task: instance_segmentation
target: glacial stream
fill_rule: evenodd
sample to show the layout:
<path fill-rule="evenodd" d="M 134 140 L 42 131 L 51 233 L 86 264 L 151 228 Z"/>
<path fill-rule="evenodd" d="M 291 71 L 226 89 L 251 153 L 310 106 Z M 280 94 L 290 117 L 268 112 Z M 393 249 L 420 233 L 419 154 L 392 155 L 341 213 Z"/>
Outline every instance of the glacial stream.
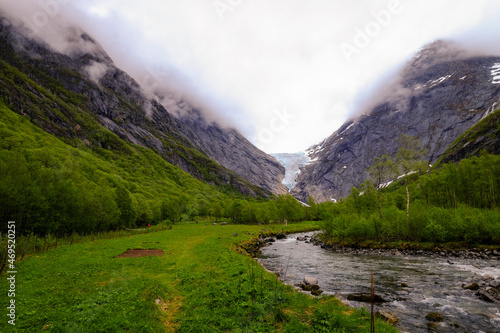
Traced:
<path fill-rule="evenodd" d="M 444 321 L 435 323 L 437 327 L 431 332 L 500 332 L 500 304 L 489 303 L 478 298 L 475 291 L 463 289 L 462 285 L 475 281 L 482 281 L 486 277 L 500 279 L 500 260 L 445 258 L 432 258 L 421 256 L 406 256 L 371 254 L 346 254 L 324 249 L 296 239 L 313 233 L 289 235 L 286 240 L 279 240 L 261 249 L 262 254 L 258 260 L 266 269 L 280 273 L 281 279 L 286 283 L 292 285 L 301 282 L 306 275 L 318 278 L 320 288 L 327 294 L 332 294 L 342 299 L 346 305 L 369 308 L 369 304 L 352 301 L 347 301 L 347 295 L 354 293 L 370 293 L 370 271 L 374 272 L 375 292 L 389 302 L 376 305 L 376 310 L 385 309 L 394 314 L 399 320 L 395 326 L 402 332 L 430 332 L 425 317 L 429 312 L 436 312 L 444 316 Z M 409 287 L 401 287 L 404 282 Z"/>

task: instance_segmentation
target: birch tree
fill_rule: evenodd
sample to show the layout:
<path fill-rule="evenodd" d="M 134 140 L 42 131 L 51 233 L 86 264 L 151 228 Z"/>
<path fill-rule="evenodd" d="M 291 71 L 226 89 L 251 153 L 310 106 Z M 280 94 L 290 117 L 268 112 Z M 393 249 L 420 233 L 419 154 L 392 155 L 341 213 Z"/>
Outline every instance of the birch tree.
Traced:
<path fill-rule="evenodd" d="M 396 174 L 395 164 L 390 156 L 385 154 L 380 157 L 375 157 L 373 165 L 369 167 L 368 172 L 370 176 L 370 180 L 374 186 L 377 192 L 377 197 L 379 216 L 381 220 L 383 218 L 381 208 L 380 196 L 380 192 L 381 186 L 393 179 Z"/>
<path fill-rule="evenodd" d="M 408 186 L 408 178 L 411 173 L 422 170 L 429 163 L 423 160 L 423 158 L 425 151 L 422 147 L 421 141 L 419 138 L 410 136 L 403 133 L 398 139 L 399 148 L 395 156 L 397 168 L 404 179 L 407 197 L 407 219 L 409 216 L 410 198 L 410 194 Z"/>

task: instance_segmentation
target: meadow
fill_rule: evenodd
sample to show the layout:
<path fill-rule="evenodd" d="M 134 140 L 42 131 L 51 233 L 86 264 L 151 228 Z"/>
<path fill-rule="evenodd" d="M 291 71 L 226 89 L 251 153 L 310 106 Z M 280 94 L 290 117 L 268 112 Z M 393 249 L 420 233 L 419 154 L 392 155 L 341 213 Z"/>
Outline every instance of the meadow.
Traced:
<path fill-rule="evenodd" d="M 241 251 L 241 244 L 252 239 L 265 229 L 269 232 L 285 231 L 290 232 L 317 229 L 316 222 L 269 226 L 245 225 L 214 225 L 202 222 L 175 224 L 172 229 L 112 239 L 103 239 L 64 245 L 48 251 L 33 254 L 16 263 L 16 326 L 9 325 L 4 313 L 0 326 L 2 332 L 34 332 L 38 331 L 57 332 L 370 332 L 370 314 L 366 311 L 344 307 L 340 301 L 331 296 L 314 297 L 297 291 L 281 283 L 276 275 L 263 269 L 255 260 Z M 115 258 L 129 249 L 158 249 L 164 251 L 162 256 Z M 6 292 L 9 287 L 4 272 L 0 281 L 2 293 L 2 307 L 6 313 Z M 376 319 L 377 332 L 398 332 L 394 328 Z"/>

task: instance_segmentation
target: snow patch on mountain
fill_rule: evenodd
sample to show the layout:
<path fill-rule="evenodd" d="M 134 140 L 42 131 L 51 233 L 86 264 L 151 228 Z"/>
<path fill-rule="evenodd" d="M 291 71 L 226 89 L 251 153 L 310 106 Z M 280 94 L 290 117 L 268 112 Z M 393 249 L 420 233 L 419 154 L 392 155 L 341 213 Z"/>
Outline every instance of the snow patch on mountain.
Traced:
<path fill-rule="evenodd" d="M 495 84 L 500 84 L 500 63 L 495 63 L 491 68 L 491 75 L 493 76 L 493 80 L 492 83 Z"/>

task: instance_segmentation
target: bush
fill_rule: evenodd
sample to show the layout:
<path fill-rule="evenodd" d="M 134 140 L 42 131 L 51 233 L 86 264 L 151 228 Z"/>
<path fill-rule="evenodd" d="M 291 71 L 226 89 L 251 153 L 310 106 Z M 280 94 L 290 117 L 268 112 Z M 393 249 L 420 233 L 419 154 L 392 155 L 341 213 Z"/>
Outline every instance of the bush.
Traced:
<path fill-rule="evenodd" d="M 384 217 L 381 227 L 381 235 L 384 240 L 395 240 L 404 238 L 407 234 L 407 223 L 406 212 L 398 209 L 394 206 L 390 206 L 382 208 L 382 212 Z"/>
<path fill-rule="evenodd" d="M 346 237 L 350 238 L 356 241 L 362 241 L 367 239 L 371 239 L 375 238 L 375 230 L 373 224 L 367 220 L 363 218 L 359 218 L 351 222 L 345 233 Z"/>

